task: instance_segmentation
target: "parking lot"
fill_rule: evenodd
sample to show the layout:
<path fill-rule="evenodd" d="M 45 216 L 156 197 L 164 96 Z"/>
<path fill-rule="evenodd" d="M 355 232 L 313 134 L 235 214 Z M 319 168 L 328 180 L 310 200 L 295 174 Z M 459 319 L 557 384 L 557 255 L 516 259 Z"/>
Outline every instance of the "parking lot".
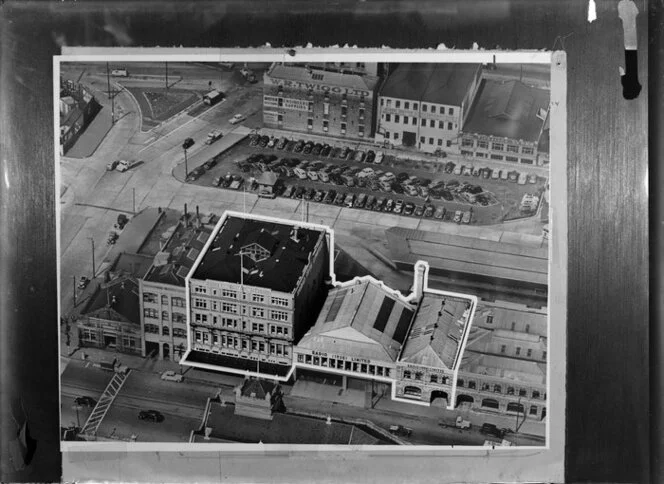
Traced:
<path fill-rule="evenodd" d="M 255 181 L 264 172 L 275 172 L 279 177 L 274 189 L 278 196 L 367 210 L 390 212 L 407 216 L 437 219 L 443 221 L 484 225 L 529 216 L 537 212 L 537 207 L 522 212 L 521 203 L 524 194 L 541 194 L 546 184 L 545 178 L 522 175 L 515 169 L 511 171 L 495 171 L 479 166 L 472 170 L 454 163 L 399 159 L 387 154 L 383 156 L 378 148 L 359 149 L 341 145 L 334 147 L 295 136 L 291 139 L 252 135 L 216 157 L 189 179 L 194 183 L 203 186 L 216 186 L 227 189 L 256 191 L 258 187 Z"/>

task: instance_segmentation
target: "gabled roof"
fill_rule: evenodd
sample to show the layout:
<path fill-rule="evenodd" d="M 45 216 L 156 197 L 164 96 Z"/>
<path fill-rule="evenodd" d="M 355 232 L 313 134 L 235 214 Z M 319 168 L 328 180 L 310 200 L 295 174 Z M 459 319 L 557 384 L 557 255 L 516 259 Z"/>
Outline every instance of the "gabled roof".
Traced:
<path fill-rule="evenodd" d="M 138 284 L 134 278 L 128 277 L 122 277 L 101 285 L 90 300 L 82 314 L 103 319 L 133 323 L 140 326 L 140 306 Z"/>
<path fill-rule="evenodd" d="M 277 174 L 273 172 L 264 172 L 256 180 L 258 184 L 265 185 L 273 186 L 277 182 L 278 178 Z"/>
<path fill-rule="evenodd" d="M 250 397 L 253 393 L 253 398 L 264 399 L 268 393 L 273 394 L 275 389 L 278 386 L 274 383 L 269 381 L 264 380 L 250 379 L 246 379 L 241 388 L 241 395 L 246 397 Z"/>
<path fill-rule="evenodd" d="M 352 354 L 371 359 L 392 362 L 396 361 L 414 311 L 411 305 L 395 292 L 390 290 L 371 277 L 362 277 L 336 288 L 330 291 L 315 324 L 301 340 L 298 347 L 314 350 L 318 349 L 333 353 Z"/>

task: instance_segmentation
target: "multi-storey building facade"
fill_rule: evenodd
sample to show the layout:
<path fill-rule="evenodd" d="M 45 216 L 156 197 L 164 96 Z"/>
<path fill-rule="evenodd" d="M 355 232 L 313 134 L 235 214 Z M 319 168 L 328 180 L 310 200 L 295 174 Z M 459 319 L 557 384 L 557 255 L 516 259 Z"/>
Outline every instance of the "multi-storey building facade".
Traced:
<path fill-rule="evenodd" d="M 290 221 L 230 212 L 226 212 L 215 228 L 208 243 L 200 255 L 187 282 L 189 326 L 189 350 L 183 364 L 244 374 L 248 371 L 288 380 L 292 366 L 293 346 L 314 322 L 323 302 L 326 290 L 324 282 L 331 274 L 331 262 L 327 228 L 311 224 L 294 224 Z"/>
<path fill-rule="evenodd" d="M 315 65 L 291 65 L 275 63 L 264 75 L 263 119 L 265 127 L 352 139 L 365 139 L 373 136 L 374 126 L 374 104 L 375 92 L 379 82 L 379 77 L 365 73 L 368 69 L 356 69 L 350 72 L 333 70 Z"/>
<path fill-rule="evenodd" d="M 480 64 L 433 64 L 400 64 L 389 76 L 380 91 L 377 113 L 378 123 L 375 141 L 397 146 L 413 147 L 428 153 L 443 152 L 458 152 L 458 138 L 480 83 L 482 70 Z"/>
<path fill-rule="evenodd" d="M 141 324 L 144 340 L 142 351 L 143 356 L 154 355 L 167 360 L 179 361 L 187 348 L 186 302 L 185 278 L 208 238 L 212 229 L 196 221 L 190 222 L 184 220 L 179 222 L 163 245 L 162 250 L 155 256 L 153 264 L 140 282 Z"/>
<path fill-rule="evenodd" d="M 528 86 L 517 80 L 504 80 L 484 79 L 463 130 L 461 142 L 461 154 L 470 160 L 485 161 L 489 164 L 493 161 L 506 162 L 527 165 L 548 165 L 548 142 L 544 145 L 540 143 L 549 109 L 550 90 Z"/>

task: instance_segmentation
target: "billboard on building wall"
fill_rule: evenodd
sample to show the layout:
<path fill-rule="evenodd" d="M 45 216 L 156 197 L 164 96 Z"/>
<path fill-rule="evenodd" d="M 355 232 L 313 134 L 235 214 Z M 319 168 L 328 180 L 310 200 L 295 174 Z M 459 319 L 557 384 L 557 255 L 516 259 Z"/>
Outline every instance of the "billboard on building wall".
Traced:
<path fill-rule="evenodd" d="M 263 98 L 263 106 L 269 108 L 281 108 L 285 109 L 301 111 L 306 112 L 309 110 L 309 102 L 305 100 L 265 95 Z"/>

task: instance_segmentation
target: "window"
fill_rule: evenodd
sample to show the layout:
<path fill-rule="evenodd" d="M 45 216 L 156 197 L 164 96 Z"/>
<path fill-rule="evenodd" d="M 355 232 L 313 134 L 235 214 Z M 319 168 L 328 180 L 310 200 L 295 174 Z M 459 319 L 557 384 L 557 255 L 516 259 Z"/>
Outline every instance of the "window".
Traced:
<path fill-rule="evenodd" d="M 298 354 L 297 357 L 297 361 L 301 363 L 305 362 L 304 361 L 304 358 L 302 354 Z"/>
<path fill-rule="evenodd" d="M 259 342 L 259 350 L 260 352 L 264 352 L 265 350 L 265 343 L 263 342 Z"/>
<path fill-rule="evenodd" d="M 516 324 L 517 323 L 513 321 L 511 324 L 511 331 L 515 331 Z"/>
<path fill-rule="evenodd" d="M 195 319 L 195 323 L 207 323 L 208 320 L 207 315 L 198 313 L 197 313 L 194 315 Z"/>
<path fill-rule="evenodd" d="M 222 312 L 232 313 L 236 313 L 238 312 L 238 308 L 237 304 L 230 303 L 226 302 L 222 302 Z"/>
<path fill-rule="evenodd" d="M 547 358 L 547 352 L 545 351 L 543 351 L 542 356 L 542 360 L 546 360 Z"/>
<path fill-rule="evenodd" d="M 365 136 L 364 135 L 364 129 L 365 129 L 364 125 L 358 125 L 358 135 L 361 137 Z"/>
<path fill-rule="evenodd" d="M 346 126 L 347 126 L 345 122 L 342 122 L 341 125 L 341 134 L 346 134 Z"/>
<path fill-rule="evenodd" d="M 158 317 L 158 313 L 156 309 L 148 308 L 144 308 L 144 317 L 157 319 Z"/>
<path fill-rule="evenodd" d="M 427 112 L 427 106 L 426 104 L 422 104 L 422 112 Z"/>
<path fill-rule="evenodd" d="M 135 338 L 130 337 L 126 336 L 122 336 L 122 343 L 124 347 L 136 348 L 136 342 Z"/>
<path fill-rule="evenodd" d="M 219 343 L 219 335 L 215 333 L 213 333 L 213 340 L 212 340 L 214 345 L 218 345 Z"/>
<path fill-rule="evenodd" d="M 457 386 L 460 387 L 464 387 L 464 380 L 462 379 L 458 379 L 457 382 Z"/>
<path fill-rule="evenodd" d="M 202 333 L 200 331 L 196 331 L 195 334 L 195 340 L 197 341 L 201 341 L 202 339 Z"/>
<path fill-rule="evenodd" d="M 169 300 L 168 296 L 164 295 L 162 295 L 161 298 L 161 304 L 164 305 L 168 305 Z"/>
<path fill-rule="evenodd" d="M 501 386 L 499 385 L 494 385 L 494 387 L 493 391 L 496 393 L 501 393 L 502 391 Z"/>
<path fill-rule="evenodd" d="M 528 333 L 529 333 L 530 328 L 530 324 L 526 324 L 525 328 L 525 332 Z"/>
<path fill-rule="evenodd" d="M 209 333 L 205 332 L 203 334 L 202 332 L 203 339 L 203 343 L 209 343 Z"/>
<path fill-rule="evenodd" d="M 442 139 L 438 139 L 437 141 L 437 145 L 440 146 L 442 146 L 442 141 L 443 141 Z"/>
<path fill-rule="evenodd" d="M 506 148 L 507 151 L 510 152 L 514 153 L 518 153 L 518 147 L 519 146 L 515 145 L 508 144 Z"/>
<path fill-rule="evenodd" d="M 491 154 L 490 158 L 494 160 L 501 160 L 503 159 L 503 155 Z"/>
<path fill-rule="evenodd" d="M 490 385 L 486 383 L 483 383 L 482 386 L 482 390 L 485 391 L 489 391 L 490 387 Z"/>
<path fill-rule="evenodd" d="M 399 123 L 400 121 L 400 117 L 399 115 L 395 115 L 394 117 L 394 121 L 395 123 Z"/>
<path fill-rule="evenodd" d="M 421 126 L 426 126 L 426 119 L 421 119 Z"/>
<path fill-rule="evenodd" d="M 463 138 L 462 141 L 462 147 L 473 147 L 474 145 L 474 140 L 471 138 Z"/>
<path fill-rule="evenodd" d="M 527 349 L 527 353 L 526 355 L 527 357 L 531 357 L 532 355 L 532 349 Z"/>
<path fill-rule="evenodd" d="M 438 383 L 438 376 L 436 375 L 431 375 L 430 378 L 430 382 L 433 383 Z"/>
<path fill-rule="evenodd" d="M 144 326 L 146 334 L 147 333 L 159 334 L 159 326 L 158 326 L 154 324 L 145 324 Z"/>
<path fill-rule="evenodd" d="M 521 351 L 521 347 L 516 347 L 515 355 L 516 354 L 518 356 L 520 355 Z"/>
<path fill-rule="evenodd" d="M 430 137 L 429 140 L 429 144 L 432 145 L 434 144 L 434 138 Z"/>
<path fill-rule="evenodd" d="M 181 323 L 185 322 L 185 315 L 181 313 L 175 312 L 174 311 L 171 315 L 172 321 L 174 322 Z"/>
<path fill-rule="evenodd" d="M 271 299 L 271 304 L 273 305 L 287 307 L 288 305 L 288 299 L 285 298 L 273 297 Z"/>
<path fill-rule="evenodd" d="M 289 332 L 289 329 L 286 327 L 284 327 L 283 330 L 285 336 L 287 336 Z"/>
<path fill-rule="evenodd" d="M 434 113 L 435 115 L 436 111 L 436 106 L 432 105 L 431 108 L 431 113 Z M 443 113 L 442 109 L 441 112 L 442 113 Z"/>
<path fill-rule="evenodd" d="M 477 145 L 478 148 L 487 149 L 488 149 L 488 142 L 485 140 L 478 140 Z"/>
<path fill-rule="evenodd" d="M 449 108 L 449 110 L 448 111 L 450 115 L 453 115 L 454 113 L 454 108 Z"/>
<path fill-rule="evenodd" d="M 396 100 L 395 102 L 395 106 L 396 108 L 400 108 L 400 100 Z"/>
<path fill-rule="evenodd" d="M 415 375 L 415 380 L 422 380 L 422 373 L 420 372 L 416 372 Z"/>
<path fill-rule="evenodd" d="M 532 159 L 522 158 L 521 159 L 521 163 L 524 164 L 533 164 L 533 160 Z"/>
<path fill-rule="evenodd" d="M 537 415 L 538 411 L 538 407 L 533 405 L 534 406 L 530 406 L 530 412 L 529 410 L 530 415 Z"/>
<path fill-rule="evenodd" d="M 513 156 L 505 156 L 505 160 L 511 162 L 518 162 L 518 158 Z"/>
<path fill-rule="evenodd" d="M 525 389 L 519 389 L 519 396 L 524 397 L 525 397 L 527 393 Z"/>
<path fill-rule="evenodd" d="M 504 147 L 503 143 L 492 142 L 492 150 L 502 151 L 504 148 Z"/>
<path fill-rule="evenodd" d="M 185 330 L 178 328 L 174 328 L 173 331 L 173 336 L 179 338 L 185 338 L 187 337 L 186 330 Z"/>
<path fill-rule="evenodd" d="M 263 295 L 257 294 L 252 294 L 252 302 L 254 302 L 263 303 L 265 298 L 264 297 Z"/>
<path fill-rule="evenodd" d="M 410 379 L 411 377 L 411 372 L 407 370 L 406 369 L 403 373 L 404 380 L 405 379 Z"/>
<path fill-rule="evenodd" d="M 161 317 L 162 321 L 168 321 L 169 319 L 169 315 L 168 311 L 162 311 Z"/>
<path fill-rule="evenodd" d="M 410 102 L 406 101 L 404 104 L 404 108 L 406 109 L 410 109 Z"/>
<path fill-rule="evenodd" d="M 169 336 L 170 334 L 169 327 L 167 326 L 163 326 L 162 329 L 162 335 L 165 336 Z"/>
<path fill-rule="evenodd" d="M 438 121 L 438 128 L 440 129 L 444 129 L 444 122 L 442 121 Z"/>
<path fill-rule="evenodd" d="M 330 104 L 328 102 L 324 102 L 326 103 L 323 103 L 323 114 L 326 116 L 330 115 L 329 114 L 329 108 Z"/>
<path fill-rule="evenodd" d="M 222 292 L 222 297 L 237 299 L 237 292 L 226 289 L 223 289 Z"/>
<path fill-rule="evenodd" d="M 449 122 L 448 123 L 448 128 L 446 129 L 450 130 L 453 130 L 453 123 Z"/>
<path fill-rule="evenodd" d="M 416 117 L 412 117 L 411 123 L 412 125 L 416 125 L 417 123 L 417 119 Z"/>
<path fill-rule="evenodd" d="M 284 311 L 272 311 L 271 314 L 271 319 L 278 321 L 282 321 L 287 322 L 288 320 L 288 312 Z M 278 332 L 280 335 L 281 331 L 281 327 L 279 327 L 279 330 Z"/>
<path fill-rule="evenodd" d="M 509 395 L 514 395 L 515 391 L 514 387 L 508 387 L 506 392 L 508 396 Z"/>
<path fill-rule="evenodd" d="M 389 140 L 390 136 L 390 132 L 389 131 L 385 131 L 384 138 L 385 136 L 385 139 Z"/>
<path fill-rule="evenodd" d="M 425 142 L 425 138 L 426 137 L 422 136 L 420 138 L 420 143 L 424 144 Z"/>
<path fill-rule="evenodd" d="M 203 299 L 198 298 L 194 298 L 194 307 L 197 308 L 207 308 L 207 301 Z"/>
<path fill-rule="evenodd" d="M 385 102 L 385 99 L 383 98 L 381 98 L 381 106 L 384 106 Z"/>
<path fill-rule="evenodd" d="M 347 115 L 347 110 L 349 109 L 345 105 L 341 107 L 341 115 L 344 119 Z"/>
<path fill-rule="evenodd" d="M 308 130 L 312 130 L 313 128 L 313 120 L 312 118 L 308 118 L 307 123 L 307 128 Z"/>
<path fill-rule="evenodd" d="M 492 324 L 493 322 L 494 316 L 492 315 L 487 315 L 486 319 L 486 323 L 488 324 Z"/>
<path fill-rule="evenodd" d="M 506 345 L 501 345 L 500 353 L 501 351 L 501 353 L 505 353 L 506 351 Z"/>
<path fill-rule="evenodd" d="M 400 133 L 396 132 L 394 133 L 393 134 L 393 139 L 398 140 L 399 138 L 399 134 Z"/>
<path fill-rule="evenodd" d="M 540 392 L 536 390 L 535 389 L 532 393 L 532 397 L 533 399 L 537 399 L 540 398 Z"/>
<path fill-rule="evenodd" d="M 143 300 L 144 302 L 153 303 L 157 303 L 158 301 L 158 297 L 156 294 L 150 293 L 144 293 L 143 296 Z"/>
<path fill-rule="evenodd" d="M 360 108 L 359 111 L 359 118 L 360 120 L 364 120 L 365 112 L 366 111 L 362 108 Z"/>
<path fill-rule="evenodd" d="M 471 389 L 475 389 L 476 387 L 476 382 L 474 381 L 469 381 L 468 384 L 468 388 Z"/>
<path fill-rule="evenodd" d="M 534 149 L 532 147 L 528 147 L 524 146 L 521 150 L 522 154 L 531 155 L 534 153 Z"/>
<path fill-rule="evenodd" d="M 434 128 L 435 126 L 435 120 L 431 119 L 430 121 L 429 119 L 429 127 Z"/>
<path fill-rule="evenodd" d="M 446 142 L 446 146 L 449 147 L 453 146 L 452 145 L 452 144 L 451 140 L 447 140 Z"/>
<path fill-rule="evenodd" d="M 206 288 L 202 286 L 194 286 L 194 292 L 199 293 L 206 294 L 207 292 Z"/>

